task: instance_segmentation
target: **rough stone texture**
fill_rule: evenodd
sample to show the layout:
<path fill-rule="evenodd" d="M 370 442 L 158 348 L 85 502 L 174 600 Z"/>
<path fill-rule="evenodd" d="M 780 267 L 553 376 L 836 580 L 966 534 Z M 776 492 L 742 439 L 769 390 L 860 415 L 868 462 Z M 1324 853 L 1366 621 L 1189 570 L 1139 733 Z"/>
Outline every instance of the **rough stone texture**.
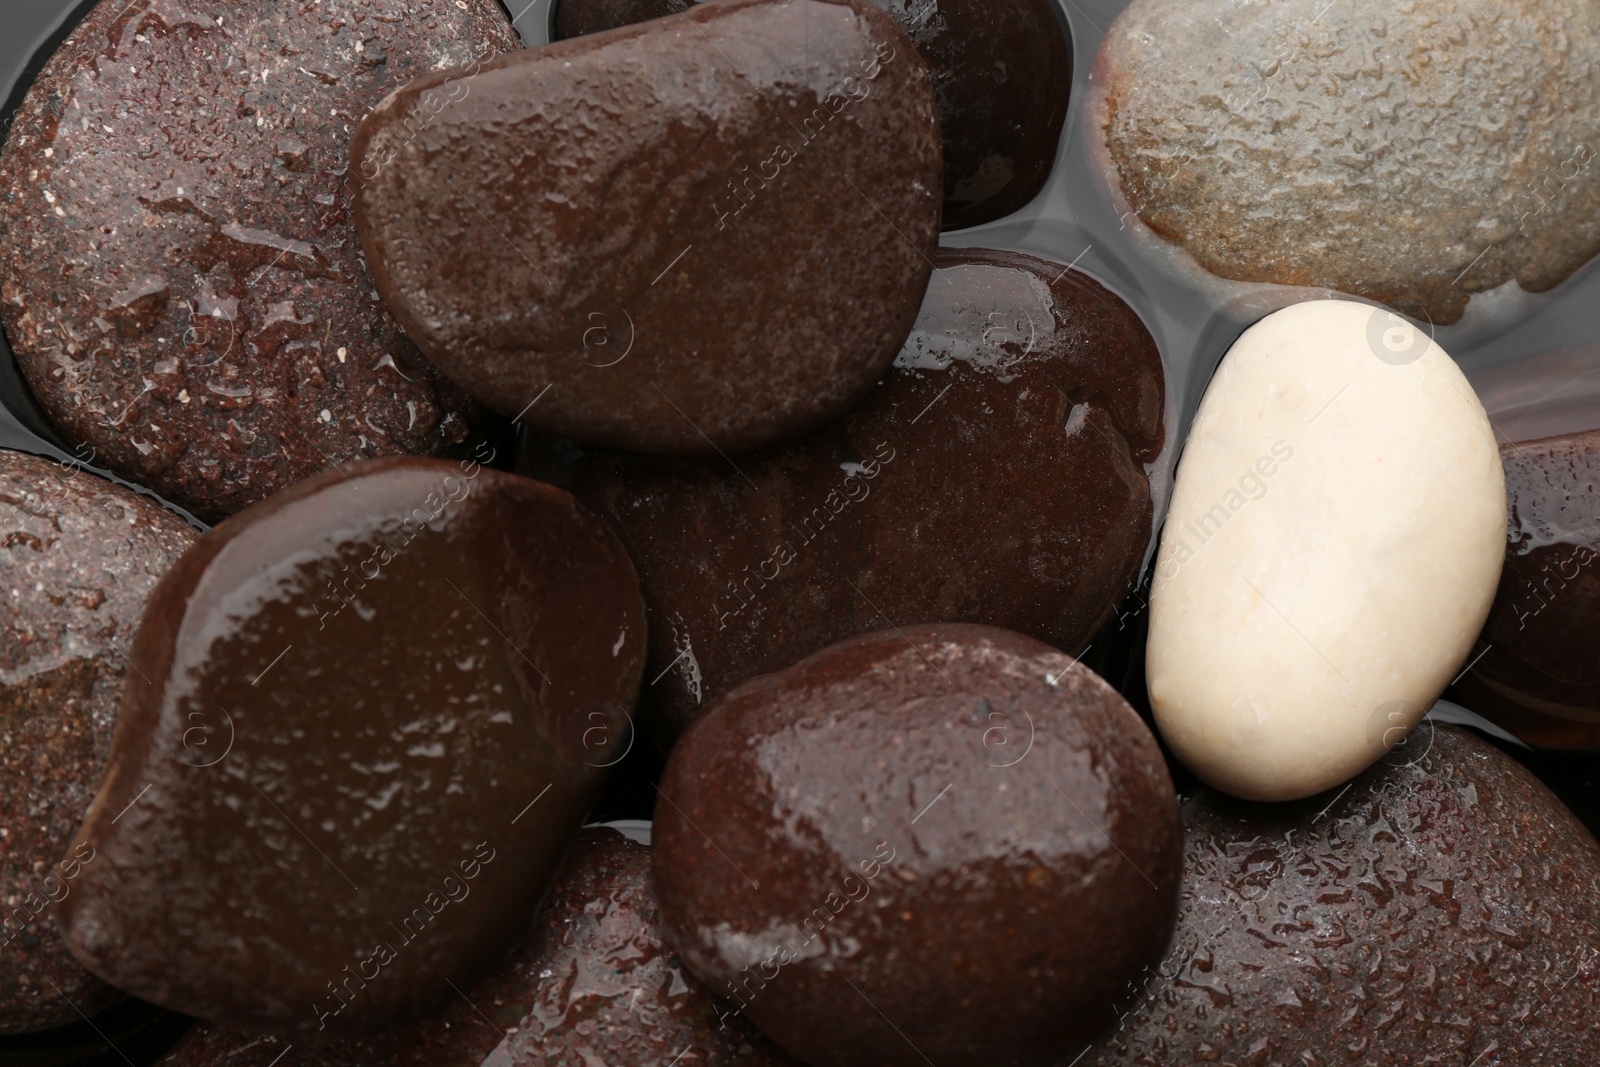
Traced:
<path fill-rule="evenodd" d="M 48 62 L 19 112 L 0 162 L 0 318 L 33 391 L 54 423 L 70 438 L 93 446 L 108 467 L 213 522 L 337 462 L 394 453 L 435 454 L 467 441 L 488 415 L 427 365 L 376 297 L 352 224 L 345 178 L 350 131 L 387 90 L 422 74 L 520 46 L 503 10 L 494 0 L 325 0 L 317 4 L 276 0 L 103 0 Z"/>
<path fill-rule="evenodd" d="M 655 815 L 653 868 L 664 929 L 691 971 L 811 1067 L 1044 1066 L 1107 1024 L 1118 988 L 1160 957 L 1170 935 L 1180 882 L 1181 832 L 1173 786 L 1155 739 L 1130 707 L 1099 677 L 1054 648 L 1013 632 L 962 624 L 886 630 L 841 642 L 787 669 L 740 685 L 688 729 L 669 758 Z"/>
<path fill-rule="evenodd" d="M 1021 208 L 1042 189 L 1050 174 L 1067 111 L 1071 84 L 1071 50 L 1048 0 L 872 0 L 897 20 L 928 62 L 939 110 L 944 170 L 944 229 L 959 229 L 998 219 Z M 570 38 L 687 11 L 691 0 L 560 0 L 556 15 L 556 39 Z"/>
<path fill-rule="evenodd" d="M 633 569 L 615 538 L 560 490 L 465 462 L 392 457 L 330 470 L 241 513 L 204 536 L 155 587 L 130 655 L 150 685 L 127 690 L 105 781 L 75 840 L 98 850 L 58 912 L 67 944 L 92 970 L 138 996 L 189 1015 L 256 1029 L 336 1036 L 366 1033 L 434 1007 L 483 974 L 530 929 L 536 909 L 626 739 L 644 662 L 643 610 Z"/>
<path fill-rule="evenodd" d="M 1600 116 L 1600 8 L 1580 0 L 1493 0 L 1468 6 L 1432 0 L 1297 0 L 1246 4 L 1231 0 L 1135 0 L 1113 27 L 1100 53 L 1096 78 L 1106 83 L 1106 142 L 1118 181 L 1132 209 L 1158 233 L 1225 278 L 1331 288 L 1372 298 L 1440 324 L 1457 320 L 1471 294 L 1516 279 L 1526 291 L 1545 291 L 1566 278 L 1600 248 L 1600 199 L 1594 127 Z"/>
<path fill-rule="evenodd" d="M 404 328 L 436 365 L 483 402 L 536 428 L 596 444 L 676 454 L 726 452 L 773 443 L 814 427 L 852 407 L 886 370 L 916 317 L 938 240 L 940 154 L 934 96 L 925 63 L 894 21 L 865 0 L 733 0 L 695 7 L 689 13 L 486 62 L 468 91 L 441 72 L 390 95 L 360 127 L 352 147 L 357 223 L 380 291 Z"/>
<path fill-rule="evenodd" d="M 16 1034 L 66 1024 L 80 1018 L 72 1003 L 92 1014 L 124 997 L 82 969 L 60 941 L 56 928 L 54 903 L 71 895 L 84 861 L 93 862 L 93 851 L 71 854 L 67 846 L 98 785 L 109 752 L 133 634 L 151 588 L 199 534 L 148 499 L 78 469 L 20 453 L 0 452 L 0 699 L 0 997 L 0 1034 Z"/>
<path fill-rule="evenodd" d="M 797 1067 L 744 1020 L 719 1008 L 662 941 L 654 898 L 648 881 L 649 849 L 607 828 L 590 828 L 580 836 L 540 915 L 537 933 L 492 974 L 464 990 L 438 1014 L 372 1038 L 316 1047 L 211 1025 L 198 1026 L 159 1065 L 165 1067 L 321 1067 L 571 1067 L 667 1065 L 677 1058 L 696 1067 Z"/>
<path fill-rule="evenodd" d="M 1088 277 L 1061 264 L 1016 253 L 944 249 L 917 324 L 884 382 L 853 413 L 788 446 L 722 459 L 674 459 L 576 450 L 529 440 L 521 462 L 526 473 L 567 485 L 619 533 L 640 571 L 650 617 L 645 723 L 665 743 L 718 694 L 756 674 L 780 669 L 842 638 L 886 626 L 936 621 L 983 623 L 1022 631 L 1075 654 L 1082 651 L 1135 579 L 1152 531 L 1149 473 L 1164 443 L 1164 386 L 1160 357 L 1148 332 L 1126 304 Z"/>
<path fill-rule="evenodd" d="M 1078 1067 L 1213 1063 L 1249 1067 L 1367 1067 L 1372 1064 L 1578 1067 L 1592 1062 L 1600 1028 L 1600 850 L 1594 839 L 1536 778 L 1500 751 L 1465 730 L 1440 725 L 1362 775 L 1348 791 L 1284 805 L 1246 804 L 1207 791 L 1183 800 L 1185 880 L 1177 929 L 1166 959 L 1127 990 L 1118 1029 L 1097 1043 Z M 1060 1063 L 1070 1063 L 1080 1049 L 1068 1048 Z"/>

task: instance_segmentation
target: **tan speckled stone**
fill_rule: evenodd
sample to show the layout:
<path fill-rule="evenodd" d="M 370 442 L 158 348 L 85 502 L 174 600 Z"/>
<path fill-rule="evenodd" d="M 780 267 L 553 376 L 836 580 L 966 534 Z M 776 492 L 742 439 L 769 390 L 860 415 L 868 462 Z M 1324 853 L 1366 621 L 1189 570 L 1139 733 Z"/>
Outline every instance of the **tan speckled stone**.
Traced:
<path fill-rule="evenodd" d="M 1430 0 L 1274 0 L 1136 0 L 1115 23 L 1098 59 L 1096 79 L 1106 82 L 1103 121 L 1112 167 L 1133 213 L 1211 272 L 1232 279 L 1330 288 L 1377 299 L 1440 324 L 1459 319 L 1470 295 L 1516 279 L 1525 291 L 1546 291 L 1570 275 L 1600 248 L 1600 191 L 1595 124 L 1600 115 L 1600 7 L 1582 0 L 1490 0 L 1466 5 Z"/>

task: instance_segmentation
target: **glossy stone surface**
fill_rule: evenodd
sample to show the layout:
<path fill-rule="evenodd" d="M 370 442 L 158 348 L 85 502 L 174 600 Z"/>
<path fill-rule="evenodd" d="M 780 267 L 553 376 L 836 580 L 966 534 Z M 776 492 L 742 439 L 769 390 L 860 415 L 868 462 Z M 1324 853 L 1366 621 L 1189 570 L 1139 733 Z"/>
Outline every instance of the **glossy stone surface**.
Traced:
<path fill-rule="evenodd" d="M 529 426 L 595 444 L 671 453 L 730 452 L 792 437 L 852 407 L 884 372 L 911 327 L 928 281 L 938 237 L 940 158 L 934 98 L 926 66 L 895 22 L 865 0 L 734 0 L 695 8 L 682 18 L 647 23 L 492 60 L 467 87 L 450 71 L 423 78 L 393 93 L 362 123 L 351 149 L 358 225 L 379 289 L 400 322 L 434 363 L 476 397 Z M 433 116 L 424 136 L 407 123 L 419 112 Z"/>
<path fill-rule="evenodd" d="M 897 20 L 929 65 L 938 104 L 944 167 L 943 228 L 958 229 L 998 219 L 1021 208 L 1043 188 L 1053 165 L 1071 89 L 1071 56 L 1066 37 L 1049 0 L 872 0 Z M 556 39 L 570 38 L 687 11 L 691 0 L 561 0 L 556 9 Z"/>
<path fill-rule="evenodd" d="M 1594 480 L 1600 460 L 1600 348 L 1590 344 L 1514 360 L 1475 374 L 1472 381 L 1498 434 L 1507 481 L 1508 519 L 1506 559 L 1496 599 L 1467 669 L 1451 689 L 1451 697 L 1501 725 L 1530 744 L 1551 748 L 1600 749 L 1600 676 L 1589 670 L 1590 649 L 1600 623 L 1600 592 L 1590 572 L 1600 546 L 1600 501 Z"/>
<path fill-rule="evenodd" d="M 124 998 L 90 974 L 71 957 L 55 930 L 55 905 L 72 894 L 85 863 L 96 860 L 95 849 L 69 850 L 67 844 L 94 795 L 109 752 L 133 634 L 150 589 L 199 534 L 187 524 L 144 497 L 76 468 L 16 452 L 0 452 L 0 709 L 0 1015 L 0 1036 L 63 1026 L 81 1018 L 73 1004 L 91 1014 Z"/>
<path fill-rule="evenodd" d="M 1600 116 L 1600 9 L 1579 0 L 1532 4 L 1500 0 L 1465 7 L 1440 0 L 1296 0 L 1249 4 L 1228 0 L 1134 0 L 1112 27 L 1096 61 L 1109 170 L 1134 214 L 1212 273 L 1233 279 L 1329 288 L 1375 299 L 1441 325 L 1458 320 L 1470 296 L 1514 280 L 1526 291 L 1544 292 L 1568 277 L 1600 248 L 1600 197 L 1593 129 Z"/>
<path fill-rule="evenodd" d="M 33 83 L 0 158 L 0 318 L 34 394 L 62 433 L 95 449 L 102 464 L 213 522 L 337 462 L 395 453 L 436 454 L 475 438 L 489 415 L 430 367 L 377 299 L 352 223 L 345 179 L 351 128 L 390 88 L 439 67 L 465 64 L 520 45 L 503 9 L 495 1 L 365 0 L 359 4 L 234 0 L 222 7 L 200 0 L 104 0 L 80 24 Z"/>
<path fill-rule="evenodd" d="M 1481 1067 L 1591 1062 L 1600 983 L 1600 847 L 1571 814 L 1524 768 L 1468 731 L 1441 725 L 1431 737 L 1414 735 L 1405 760 L 1379 762 L 1347 790 L 1287 805 L 1243 804 L 1207 791 L 1183 800 L 1185 876 L 1177 931 L 1165 960 L 1129 986 L 1120 1004 L 1121 1024 L 1079 1062 L 1079 1067 L 1147 1067 L 1150 1063 L 1268 1065 L 1460 1064 Z"/>
<path fill-rule="evenodd" d="M 1155 740 L 1132 709 L 1099 677 L 1038 640 L 988 627 L 943 624 L 881 631 L 841 642 L 789 668 L 740 685 L 689 728 L 669 758 L 656 811 L 653 868 L 665 931 L 691 971 L 781 1045 L 812 1067 L 1053 1064 L 1106 1023 L 1116 990 L 1161 956 L 1170 932 L 1179 887 L 1181 838 L 1173 787 Z"/>
<path fill-rule="evenodd" d="M 558 41 L 600 32 L 654 19 L 681 14 L 693 6 L 694 0 L 557 0 L 553 28 L 553 39 Z"/>
<path fill-rule="evenodd" d="M 464 462 L 392 458 L 340 468 L 281 493 L 216 527 L 175 565 L 152 594 L 130 656 L 145 683 L 126 690 L 106 780 L 71 845 L 91 844 L 103 859 L 85 867 L 58 913 L 72 951 L 97 974 L 146 999 L 200 1018 L 259 1029 L 336 1036 L 375 1029 L 439 1004 L 484 972 L 525 932 L 610 763 L 620 758 L 643 666 L 643 611 L 633 570 L 616 539 L 560 490 Z"/>
<path fill-rule="evenodd" d="M 209 1025 L 197 1026 L 159 1067 L 259 1067 L 281 1053 L 274 1067 L 520 1067 L 537 1062 L 542 1067 L 667 1064 L 676 1056 L 705 1067 L 795 1067 L 747 1022 L 719 1008 L 661 940 L 655 901 L 648 881 L 649 849 L 609 828 L 585 828 L 550 892 L 533 936 L 489 976 L 466 988 L 437 1014 L 368 1039 L 316 1046 Z"/>
<path fill-rule="evenodd" d="M 522 459 L 525 473 L 566 484 L 618 532 L 639 568 L 651 619 L 646 722 L 666 742 L 717 695 L 756 674 L 777 670 L 848 636 L 887 626 L 934 621 L 971 622 L 1016 629 L 1073 653 L 1081 652 L 1134 581 L 1152 532 L 1150 472 L 1164 444 L 1164 378 L 1156 345 L 1136 315 L 1115 295 L 1067 265 L 1011 252 L 944 249 L 917 324 L 883 383 L 851 414 L 788 446 L 722 459 L 669 459 L 575 450 L 531 442 Z"/>
<path fill-rule="evenodd" d="M 1594 652 L 1600 639 L 1600 492 L 1600 428 L 1536 440 L 1502 444 L 1500 451 L 1506 474 L 1509 526 L 1504 567 L 1494 603 L 1475 652 L 1474 668 L 1457 689 L 1470 706 L 1533 744 L 1600 748 L 1600 664 Z"/>
<path fill-rule="evenodd" d="M 1490 608 L 1505 549 L 1505 486 L 1495 434 L 1467 380 L 1443 349 L 1392 311 L 1350 301 L 1315 300 L 1274 312 L 1247 330 L 1226 353 L 1200 404 L 1179 467 L 1153 576 L 1146 674 L 1151 705 L 1164 742 L 1206 784 L 1249 800 L 1292 800 L 1347 781 L 1397 744 L 1459 673 Z"/>

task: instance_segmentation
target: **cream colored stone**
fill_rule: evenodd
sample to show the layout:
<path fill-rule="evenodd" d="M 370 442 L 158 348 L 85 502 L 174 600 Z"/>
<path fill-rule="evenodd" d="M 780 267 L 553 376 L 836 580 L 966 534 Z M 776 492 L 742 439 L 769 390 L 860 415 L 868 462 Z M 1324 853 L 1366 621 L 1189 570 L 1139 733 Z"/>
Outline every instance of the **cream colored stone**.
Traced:
<path fill-rule="evenodd" d="M 1243 334 L 1225 356 L 1199 408 L 1178 471 L 1154 576 L 1147 670 L 1150 697 L 1162 736 L 1188 767 L 1213 787 L 1253 800 L 1289 800 L 1334 787 L 1369 766 L 1404 736 L 1460 669 L 1485 619 L 1499 579 L 1506 527 L 1504 480 L 1494 433 L 1470 385 L 1446 352 L 1397 315 L 1357 302 L 1320 300 L 1272 313 Z"/>

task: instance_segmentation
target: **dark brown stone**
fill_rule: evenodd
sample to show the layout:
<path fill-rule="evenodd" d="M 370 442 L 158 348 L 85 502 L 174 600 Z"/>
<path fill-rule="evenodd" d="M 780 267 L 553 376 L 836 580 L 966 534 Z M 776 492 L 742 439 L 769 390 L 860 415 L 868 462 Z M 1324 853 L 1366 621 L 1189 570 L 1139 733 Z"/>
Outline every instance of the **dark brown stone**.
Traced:
<path fill-rule="evenodd" d="M 1113 25 L 1099 53 L 1094 79 L 1105 99 L 1093 125 L 1104 128 L 1111 170 L 1133 214 L 1213 274 L 1236 280 L 1327 288 L 1378 300 L 1438 325 L 1458 321 L 1471 295 L 1515 281 L 1529 293 L 1550 290 L 1600 251 L 1600 182 L 1596 181 L 1594 126 L 1600 114 L 1600 9 L 1581 0 L 1534 3 L 1492 0 L 1466 7 L 1444 0 L 1397 4 L 1384 0 L 1274 0 L 1134 0 Z"/>
<path fill-rule="evenodd" d="M 694 0 L 557 0 L 553 38 L 558 41 L 587 35 L 685 12 L 693 5 Z"/>
<path fill-rule="evenodd" d="M 376 297 L 352 223 L 345 179 L 350 131 L 388 89 L 429 71 L 519 46 L 508 19 L 495 0 L 365 0 L 358 4 L 235 0 L 222 6 L 197 0 L 103 0 L 44 67 L 17 116 L 0 161 L 0 317 L 36 397 L 63 434 L 93 447 L 110 468 L 213 522 L 337 462 L 394 453 L 436 454 L 467 442 L 488 415 L 424 362 Z"/>
<path fill-rule="evenodd" d="M 1508 499 L 1508 548 L 1494 604 L 1465 671 L 1448 696 L 1487 717 L 1529 743 L 1546 747 L 1600 749 L 1600 673 L 1593 650 L 1600 641 L 1600 471 L 1600 351 L 1590 347 L 1554 352 L 1505 364 L 1474 376 L 1472 382 L 1500 436 Z"/>
<path fill-rule="evenodd" d="M 1074 653 L 1081 652 L 1135 579 L 1152 532 L 1148 471 L 1163 446 L 1164 385 L 1160 357 L 1147 330 L 1126 304 L 1093 280 L 1060 264 L 1017 253 L 945 249 L 913 333 L 883 383 L 851 414 L 791 445 L 730 458 L 672 459 L 599 452 L 583 454 L 530 441 L 524 472 L 565 483 L 619 533 L 640 571 L 651 622 L 646 717 L 657 738 L 667 742 L 714 697 L 756 674 L 780 669 L 840 639 L 885 626 L 937 621 L 982 623 L 1018 630 Z"/>
<path fill-rule="evenodd" d="M 1110 1020 L 1111 1002 L 1122 985 L 1160 957 L 1171 931 L 1180 880 L 1181 830 L 1171 781 L 1153 735 L 1108 684 L 1066 655 L 1033 639 L 987 626 L 909 626 L 857 637 L 733 690 L 688 729 L 669 758 L 656 811 L 653 867 L 664 930 L 692 971 L 790 1052 L 814 1067 L 1055 1064 Z"/>
<path fill-rule="evenodd" d="M 949 231 L 999 219 L 1023 207 L 1042 189 L 1050 174 L 1067 109 L 1071 85 L 1071 53 L 1051 2 L 1037 0 L 871 0 L 894 17 L 928 63 L 938 104 L 943 150 L 943 227 Z M 556 38 L 566 39 L 683 12 L 692 7 L 690 0 L 561 0 L 556 10 Z"/>
<path fill-rule="evenodd" d="M 145 999 L 213 1022 L 326 1036 L 366 1032 L 442 1002 L 490 968 L 525 932 L 610 763 L 620 758 L 643 667 L 643 609 L 632 567 L 612 535 L 560 490 L 464 462 L 392 458 L 342 466 L 251 507 L 205 535 L 167 574 L 150 599 L 130 656 L 143 681 L 126 689 L 106 780 L 73 844 L 97 850 L 58 912 L 68 944 L 94 972 Z"/>
<path fill-rule="evenodd" d="M 1119 1027 L 1082 1059 L 1080 1066 L 1217 1063 L 1245 1067 L 1457 1064 L 1479 1067 L 1592 1063 L 1600 995 L 1600 846 L 1530 772 L 1465 729 L 1424 724 L 1404 748 L 1359 777 L 1348 790 L 1288 804 L 1247 804 L 1205 790 L 1183 801 L 1185 875 L 1177 930 L 1165 960 L 1130 986 L 1123 1000 Z"/>
<path fill-rule="evenodd" d="M 865 0 L 730 0 L 657 21 L 485 62 L 469 88 L 449 71 L 421 79 L 389 96 L 358 129 L 352 150 L 357 222 L 380 291 L 404 328 L 438 367 L 486 404 L 539 429 L 597 444 L 673 453 L 733 451 L 789 438 L 849 409 L 890 365 L 926 290 L 939 230 L 937 114 L 927 68 L 896 23 Z M 424 136 L 411 128 L 418 113 L 434 117 Z"/>
<path fill-rule="evenodd" d="M 108 756 L 133 633 L 146 599 L 160 577 L 199 535 L 192 528 L 148 499 L 75 468 L 20 453 L 0 451 L 0 590 L 6 602 L 0 617 L 0 905 L 0 1034 L 16 1034 L 64 1025 L 113 1004 L 125 996 L 82 969 L 59 940 L 53 906 L 73 893 L 84 864 L 97 858 L 92 848 L 70 852 L 66 846 L 92 799 Z"/>
<path fill-rule="evenodd" d="M 1559 747 L 1600 747 L 1600 603 L 1600 429 L 1502 445 L 1510 517 L 1507 554 L 1495 600 L 1474 654 L 1473 669 L 1457 688 L 1461 700 L 1530 742 Z"/>
<path fill-rule="evenodd" d="M 650 1065 L 664 1067 L 678 1057 L 699 1067 L 797 1067 L 745 1021 L 719 1007 L 662 941 L 654 898 L 648 881 L 649 849 L 610 829 L 597 827 L 584 830 L 542 909 L 535 936 L 494 972 L 462 992 L 435 1015 L 368 1039 L 317 1046 L 210 1025 L 197 1026 L 158 1067 L 259 1067 L 281 1054 L 274 1067 L 551 1067 Z"/>

